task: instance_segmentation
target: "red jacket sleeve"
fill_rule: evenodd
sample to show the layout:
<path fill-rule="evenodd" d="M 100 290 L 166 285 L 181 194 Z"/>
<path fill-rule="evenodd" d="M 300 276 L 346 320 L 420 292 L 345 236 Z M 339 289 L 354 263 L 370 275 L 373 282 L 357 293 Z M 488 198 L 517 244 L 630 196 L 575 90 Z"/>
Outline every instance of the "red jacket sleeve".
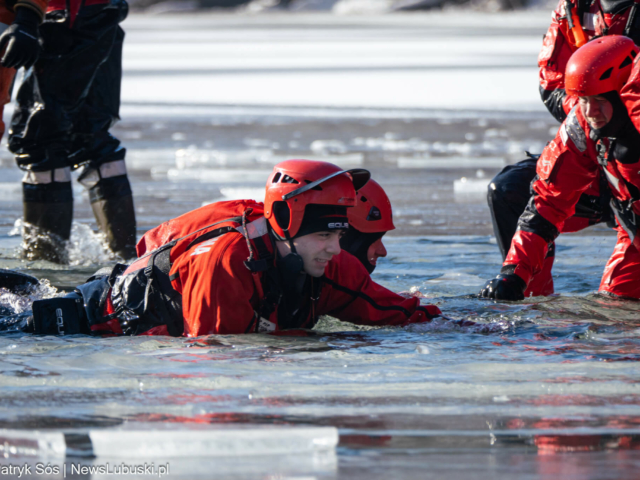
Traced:
<path fill-rule="evenodd" d="M 182 295 L 185 336 L 197 336 L 211 334 L 238 334 L 245 333 L 254 320 L 254 309 L 252 301 L 257 295 L 252 275 L 242 262 L 250 256 L 245 241 L 241 235 L 227 234 L 199 244 L 196 248 L 188 251 L 175 261 L 171 271 L 172 275 L 177 273 L 180 277 L 172 284 Z"/>
<path fill-rule="evenodd" d="M 636 129 L 636 130 L 640 131 L 640 62 L 635 62 L 632 69 L 630 76 L 626 83 L 621 90 L 620 95 L 621 99 L 623 102 Z"/>
<path fill-rule="evenodd" d="M 567 63 L 572 53 L 576 50 L 567 39 L 568 24 L 564 18 L 565 14 L 564 0 L 560 0 L 556 9 L 552 14 L 552 21 L 543 41 L 543 45 L 538 57 L 540 90 L 541 95 L 545 104 L 554 117 L 561 122 L 577 102 L 577 97 L 567 96 L 564 91 L 564 76 Z"/>
<path fill-rule="evenodd" d="M 503 272 L 516 273 L 528 284 L 530 278 L 541 270 L 548 246 L 562 230 L 565 220 L 574 214 L 575 206 L 583 192 L 587 190 L 598 175 L 597 157 L 594 142 L 588 138 L 588 128 L 578 108 L 575 108 L 561 126 L 557 135 L 545 148 L 537 165 L 538 178 L 533 183 L 534 194 L 525 211 L 519 219 L 517 231 L 503 265 Z"/>
<path fill-rule="evenodd" d="M 325 273 L 324 285 L 318 307 L 318 314 L 327 314 L 344 321 L 362 325 L 405 325 L 411 323 L 427 322 L 441 313 L 438 307 L 431 305 L 420 305 L 420 300 L 414 297 L 405 298 L 374 282 L 360 261 L 346 251 L 342 251 L 339 255 L 332 259 Z"/>

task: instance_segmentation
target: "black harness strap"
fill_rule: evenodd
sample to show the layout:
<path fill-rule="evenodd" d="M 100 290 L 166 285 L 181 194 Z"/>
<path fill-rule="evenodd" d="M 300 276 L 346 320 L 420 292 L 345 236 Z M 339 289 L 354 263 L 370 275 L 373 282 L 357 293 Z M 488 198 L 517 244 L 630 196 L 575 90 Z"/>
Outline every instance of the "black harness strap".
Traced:
<path fill-rule="evenodd" d="M 257 237 L 252 239 L 258 252 L 258 259 L 249 259 L 244 262 L 245 265 L 252 273 L 263 272 L 267 271 L 270 267 L 274 257 L 267 247 L 262 237 Z"/>
<path fill-rule="evenodd" d="M 628 37 L 637 42 L 640 38 L 640 18 L 638 15 L 638 3 L 636 0 L 630 8 L 629 16 L 624 30 L 623 35 Z"/>

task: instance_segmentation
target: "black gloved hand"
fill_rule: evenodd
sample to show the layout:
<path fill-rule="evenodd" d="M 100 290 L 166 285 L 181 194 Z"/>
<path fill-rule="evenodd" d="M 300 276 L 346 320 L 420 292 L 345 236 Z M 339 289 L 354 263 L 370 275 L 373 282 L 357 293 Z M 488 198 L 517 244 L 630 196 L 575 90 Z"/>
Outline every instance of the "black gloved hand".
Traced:
<path fill-rule="evenodd" d="M 479 296 L 499 300 L 510 300 L 515 301 L 524 299 L 524 292 L 526 288 L 526 284 L 522 278 L 515 274 L 499 274 L 496 278 L 489 280 L 479 294 Z"/>
<path fill-rule="evenodd" d="M 28 8 L 21 7 L 16 9 L 16 14 L 13 24 L 4 31 L 0 37 L 0 52 L 5 48 L 4 54 L 0 62 L 4 67 L 10 68 L 31 67 L 36 61 L 40 52 L 40 45 L 38 39 L 38 27 L 40 23 L 40 18 L 38 14 Z"/>

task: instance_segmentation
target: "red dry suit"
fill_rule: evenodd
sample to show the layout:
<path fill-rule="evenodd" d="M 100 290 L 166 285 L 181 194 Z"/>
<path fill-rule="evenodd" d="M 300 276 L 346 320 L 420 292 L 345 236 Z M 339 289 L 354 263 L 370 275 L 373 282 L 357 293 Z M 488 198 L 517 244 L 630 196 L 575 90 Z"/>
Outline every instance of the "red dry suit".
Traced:
<path fill-rule="evenodd" d="M 569 58 L 578 49 L 576 35 L 571 30 L 571 23 L 575 28 L 580 28 L 586 40 L 603 35 L 627 35 L 637 43 L 640 39 L 639 11 L 632 17 L 630 13 L 640 5 L 622 0 L 609 0 L 605 2 L 598 0 L 574 0 L 570 7 L 566 0 L 560 0 L 556 8 L 552 13 L 552 21 L 543 41 L 543 45 L 538 57 L 540 93 L 544 103 L 551 114 L 561 123 L 569 112 L 577 103 L 577 97 L 565 95 L 565 71 Z M 602 195 L 601 186 L 607 182 L 598 174 L 589 187 L 583 193 L 583 197 L 578 206 L 578 214 L 566 220 L 561 230 L 562 233 L 579 231 L 593 224 L 594 219 L 584 215 L 588 211 L 582 211 L 581 205 L 600 204 L 607 200 L 598 198 Z M 553 281 L 551 272 L 554 259 L 554 249 L 546 259 L 544 269 L 531 280 L 525 295 L 547 295 L 553 293 Z M 524 177 L 520 188 L 524 188 L 524 182 L 529 183 L 529 177 Z M 571 12 L 572 20 L 570 23 L 567 14 Z M 635 21 L 629 21 L 630 16 Z"/>
<path fill-rule="evenodd" d="M 404 298 L 375 283 L 359 260 L 344 251 L 332 258 L 321 278 L 307 277 L 302 293 L 297 295 L 301 300 L 292 314 L 285 314 L 286 286 L 281 284 L 274 241 L 263 213 L 263 204 L 248 200 L 239 200 L 208 205 L 171 220 L 148 232 L 138 243 L 138 254 L 143 256 L 127 268 L 116 283 L 105 313 L 115 313 L 116 317 L 107 324 L 93 325 L 93 331 L 109 329 L 116 333 L 150 334 L 195 336 L 213 334 L 231 334 L 278 331 L 287 328 L 312 328 L 320 315 L 331 315 L 342 320 L 363 325 L 401 325 L 429 321 L 441 313 L 434 305 L 421 305 L 418 298 Z M 141 278 L 142 269 L 150 272 L 150 252 L 176 239 L 164 267 L 174 293 L 165 291 L 165 297 L 172 297 L 167 309 L 161 308 L 151 321 L 137 319 L 125 312 L 118 315 L 118 308 L 122 306 L 122 291 L 147 290 L 128 278 Z M 172 311 L 180 300 L 181 306 L 181 330 L 157 322 L 163 310 Z M 156 267 L 163 263 L 161 256 L 156 256 Z M 142 321 L 142 328 L 134 326 Z M 163 284 L 160 277 L 156 283 Z"/>
<path fill-rule="evenodd" d="M 617 219 L 618 242 L 613 254 L 607 264 L 599 290 L 624 297 L 640 298 L 640 238 L 637 234 L 636 217 L 640 212 L 638 201 L 640 197 L 640 161 L 623 163 L 613 157 L 612 139 L 594 140 L 590 136 L 592 132 L 580 109 L 577 105 L 570 112 L 553 141 L 548 144 L 537 163 L 537 177 L 532 186 L 534 194 L 525 211 L 520 218 L 517 231 L 503 265 L 502 273 L 515 273 L 527 282 L 542 269 L 548 246 L 563 229 L 565 221 L 574 214 L 575 206 L 581 194 L 587 190 L 597 176 L 603 171 L 608 179 L 613 198 L 611 204 Z M 640 99 L 640 94 L 633 94 L 634 83 L 633 78 L 638 78 L 638 63 L 637 62 L 628 83 L 620 94 L 633 120 L 635 107 Z M 635 122 L 637 129 L 640 122 Z"/>
<path fill-rule="evenodd" d="M 577 102 L 577 98 L 573 96 L 566 96 L 564 89 L 564 79 L 567 62 L 573 53 L 577 50 L 567 17 L 567 0 L 559 0 L 558 6 L 552 13 L 552 21 L 543 41 L 543 45 L 538 57 L 540 84 L 540 90 L 544 103 L 555 118 L 561 122 Z M 583 0 L 574 0 L 572 10 L 573 18 L 579 21 L 587 41 L 597 36 L 610 35 L 626 35 L 633 39 L 637 45 L 640 40 L 640 5 L 636 3 L 617 0 L 610 0 L 605 3 L 600 0 L 594 0 L 590 6 Z M 635 9 L 639 10 L 635 14 L 636 22 L 629 22 L 630 13 Z"/>

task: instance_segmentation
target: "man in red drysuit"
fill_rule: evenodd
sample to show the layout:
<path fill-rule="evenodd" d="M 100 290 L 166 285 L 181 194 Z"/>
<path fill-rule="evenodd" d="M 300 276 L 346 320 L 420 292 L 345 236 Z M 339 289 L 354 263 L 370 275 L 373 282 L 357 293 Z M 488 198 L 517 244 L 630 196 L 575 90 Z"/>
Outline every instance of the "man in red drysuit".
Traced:
<path fill-rule="evenodd" d="M 500 275 L 487 283 L 481 292 L 482 296 L 498 299 L 520 300 L 532 278 L 542 270 L 549 246 L 562 230 L 564 223 L 574 212 L 580 196 L 602 172 L 608 180 L 613 197 L 611 203 L 618 225 L 618 243 L 605 269 L 600 288 L 601 292 L 623 297 L 640 298 L 640 256 L 638 249 L 640 237 L 636 237 L 636 214 L 640 213 L 637 202 L 640 197 L 640 134 L 638 133 L 640 101 L 640 70 L 635 59 L 639 50 L 632 40 L 623 36 L 607 36 L 589 42 L 572 55 L 567 65 L 565 84 L 567 94 L 580 98 L 561 126 L 555 138 L 544 150 L 537 166 L 537 178 L 533 184 L 534 195 L 518 222 L 518 230 L 514 236 Z"/>
<path fill-rule="evenodd" d="M 77 299 L 69 297 L 34 302 L 34 332 L 39 333 L 59 333 L 59 323 L 64 324 L 65 332 L 74 331 L 65 319 L 77 312 L 77 302 L 84 304 L 83 317 L 76 333 L 190 336 L 266 332 L 313 327 L 321 314 L 328 314 L 342 320 L 364 325 L 403 325 L 428 321 L 440 315 L 440 310 L 434 305 L 421 305 L 418 297 L 405 298 L 373 282 L 363 264 L 356 257 L 340 249 L 340 238 L 349 227 L 347 210 L 356 204 L 356 192 L 369 180 L 369 172 L 362 169 L 345 171 L 325 161 L 289 160 L 276 165 L 267 182 L 265 205 L 249 200 L 220 202 L 203 207 L 167 222 L 146 233 L 138 244 L 138 260 L 78 287 Z"/>
<path fill-rule="evenodd" d="M 541 97 L 549 112 L 561 123 L 578 100 L 576 96 L 567 94 L 565 90 L 565 71 L 567 63 L 573 52 L 593 38 L 609 35 L 625 35 L 640 45 L 640 4 L 629 0 L 578 0 L 573 3 L 566 0 L 561 0 L 552 15 L 551 24 L 543 40 L 543 45 L 538 57 L 540 89 Z M 537 155 L 531 155 L 528 159 L 506 167 L 491 181 L 488 190 L 488 202 L 492 217 L 495 236 L 504 260 L 508 251 L 517 228 L 518 219 L 525 209 L 531 197 L 530 186 L 536 174 Z M 614 216 L 609 205 L 611 195 L 607 186 L 606 177 L 598 175 L 582 195 L 576 205 L 575 213 L 564 222 L 560 233 L 580 231 L 589 226 L 605 222 L 611 227 L 615 226 Z M 525 296 L 549 295 L 554 292 L 553 280 L 551 272 L 555 255 L 555 245 L 551 244 L 548 250 L 543 269 L 531 278 Z"/>

